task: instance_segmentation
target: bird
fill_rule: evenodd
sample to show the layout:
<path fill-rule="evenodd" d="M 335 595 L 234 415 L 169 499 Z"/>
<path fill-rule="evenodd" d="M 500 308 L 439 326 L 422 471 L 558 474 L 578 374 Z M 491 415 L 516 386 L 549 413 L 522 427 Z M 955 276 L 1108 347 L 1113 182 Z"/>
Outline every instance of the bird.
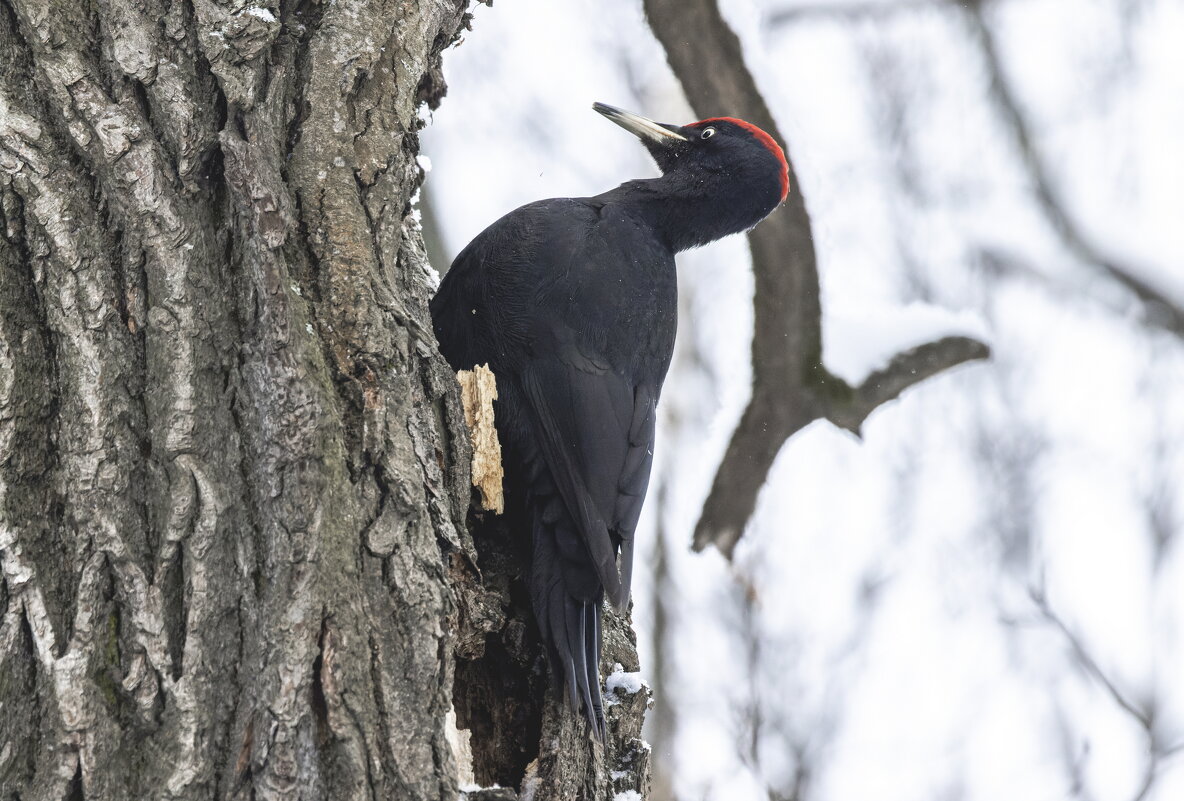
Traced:
<path fill-rule="evenodd" d="M 789 169 L 783 150 L 765 130 L 734 117 L 713 117 L 681 126 L 663 123 L 602 103 L 592 104 L 595 111 L 639 138 L 660 169 L 660 177 L 630 180 L 597 196 L 543 199 L 515 209 L 491 224 L 457 255 L 428 306 L 442 356 L 459 372 L 487 363 L 496 379 L 495 426 L 502 444 L 508 503 L 520 509 L 531 561 L 525 574 L 535 618 L 554 673 L 566 688 L 571 708 L 585 717 L 591 735 L 604 742 L 606 727 L 599 674 L 603 599 L 622 612 L 629 601 L 635 533 L 649 481 L 655 442 L 656 408 L 674 348 L 677 320 L 675 254 L 754 227 L 784 201 L 789 190 Z"/>

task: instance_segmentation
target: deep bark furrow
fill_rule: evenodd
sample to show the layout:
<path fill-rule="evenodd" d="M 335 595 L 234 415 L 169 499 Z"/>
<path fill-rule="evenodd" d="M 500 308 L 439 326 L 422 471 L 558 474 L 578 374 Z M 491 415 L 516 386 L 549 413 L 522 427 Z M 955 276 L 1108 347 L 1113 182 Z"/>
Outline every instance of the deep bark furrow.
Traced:
<path fill-rule="evenodd" d="M 57 364 L 57 418 L 71 422 L 52 426 L 57 469 L 48 481 L 68 509 L 65 520 L 78 532 L 75 537 L 52 531 L 62 547 L 38 549 L 35 537 L 25 540 L 32 548 L 12 542 L 4 555 L 11 566 L 27 573 L 22 590 L 24 612 L 28 619 L 57 718 L 52 727 L 62 731 L 71 747 L 40 752 L 38 774 L 42 777 L 80 770 L 84 781 L 92 777 L 91 768 L 118 750 L 119 738 L 113 717 L 119 702 L 108 685 L 88 679 L 117 669 L 118 649 L 101 649 L 96 642 L 97 616 L 115 614 L 96 589 L 107 580 L 103 541 L 113 529 L 125 530 L 134 548 L 144 551 L 143 528 L 137 505 L 129 498 L 130 472 L 121 469 L 136 453 L 136 420 L 127 393 L 127 330 L 111 323 L 120 317 L 110 300 L 116 296 L 115 275 L 108 258 L 114 244 L 81 189 L 90 182 L 70 167 L 70 160 L 50 133 L 53 125 L 23 87 L 0 87 L 0 102 L 7 111 L 0 141 L 11 157 L 6 164 L 10 188 L 23 198 L 25 238 L 39 273 L 46 325 L 55 348 L 45 363 Z M 111 782 L 94 777 L 95 790 L 111 789 Z M 52 556 L 61 554 L 67 570 Z M 65 589 L 76 575 L 77 584 Z"/>
<path fill-rule="evenodd" d="M 104 39 L 109 42 L 112 59 L 126 77 L 143 87 L 150 110 L 146 120 L 168 153 L 178 176 L 188 184 L 205 153 L 216 143 L 217 128 L 214 80 L 202 67 L 205 57 L 196 51 L 196 31 L 191 23 L 188 4 L 156 2 L 152 0 L 108 0 L 95 5 Z"/>
<path fill-rule="evenodd" d="M 52 668 L 52 653 L 44 655 L 46 632 L 37 637 L 33 620 L 44 621 L 35 613 L 40 601 L 33 571 L 24 553 L 26 547 L 36 549 L 45 543 L 50 533 L 38 514 L 49 499 L 47 476 L 50 465 L 48 393 L 43 365 L 48 362 L 43 334 L 44 321 L 37 318 L 32 284 L 23 253 L 5 237 L 0 237 L 0 577 L 5 605 L 0 623 L 0 672 L 0 742 L 5 753 L 0 762 L 0 785 L 28 786 L 36 774 L 38 763 L 45 761 L 45 751 L 30 739 L 11 736 L 17 732 L 41 726 L 42 705 L 38 696 L 38 678 L 48 663 Z M 18 227 L 7 216 L 16 208 L 15 204 L 5 204 L 5 231 L 15 231 Z M 0 46 L 7 44 L 0 15 Z M 25 610 L 28 603 L 36 606 L 32 614 Z"/>
<path fill-rule="evenodd" d="M 237 596 L 235 572 L 211 567 L 226 563 L 239 515 L 237 491 L 219 485 L 236 461 L 237 443 L 226 434 L 233 431 L 222 394 L 229 350 L 238 335 L 221 302 L 220 243 L 210 224 L 219 217 L 209 198 L 189 198 L 179 192 L 174 167 L 129 91 L 110 98 L 98 77 L 103 73 L 86 41 L 78 39 L 65 16 L 49 15 L 35 3 L 14 4 L 33 53 L 37 76 L 51 107 L 98 178 L 117 225 L 133 233 L 146 252 L 146 377 L 152 386 L 164 389 L 149 396 L 146 426 L 152 458 L 162 461 L 168 487 L 152 517 L 165 522 L 158 560 L 147 561 L 125 539 L 138 527 L 100 524 L 101 548 L 111 558 L 121 604 L 130 608 L 123 618 L 131 623 L 126 691 L 135 695 L 144 717 L 157 710 L 157 682 L 165 692 L 162 740 L 171 757 L 155 769 L 166 774 L 170 795 L 177 797 L 203 792 L 213 778 L 208 738 L 199 731 L 211 723 L 219 729 L 229 706 L 216 696 L 214 676 L 227 674 L 223 645 L 235 635 L 221 627 Z M 183 548 L 185 625 L 182 666 L 171 665 L 171 653 L 163 631 L 162 588 L 151 579 L 166 572 L 149 566 L 171 562 L 174 548 Z M 83 759 L 83 788 L 93 783 Z M 109 349 L 96 354 L 102 363 L 114 356 Z M 135 669 L 141 653 L 151 669 Z"/>
<path fill-rule="evenodd" d="M 439 58 L 464 23 L 464 0 L 415 5 L 392 0 L 272 7 L 229 0 L 136 0 L 67 4 L 35 0 L 0 0 L 0 116 L 0 447 L 0 703 L 0 740 L 21 744 L 0 757 L 0 786 L 25 798 L 300 799 L 455 799 L 459 777 L 448 734 L 459 626 L 466 654 L 506 619 L 475 570 L 476 552 L 464 523 L 469 499 L 467 443 L 453 377 L 437 355 L 426 308 L 432 289 L 419 227 L 408 215 L 423 173 L 416 163 L 421 102 L 436 103 L 444 91 Z M 601 798 L 614 789 L 644 789 L 644 771 L 630 747 L 642 713 L 610 714 L 618 738 L 607 758 L 568 710 L 541 695 L 537 642 L 527 641 L 523 683 L 545 742 L 529 780 L 543 797 Z M 614 618 L 606 635 L 605 657 L 636 667 L 627 627 Z M 608 769 L 631 764 L 637 778 L 610 785 Z M 508 637 L 529 625 L 520 608 Z"/>

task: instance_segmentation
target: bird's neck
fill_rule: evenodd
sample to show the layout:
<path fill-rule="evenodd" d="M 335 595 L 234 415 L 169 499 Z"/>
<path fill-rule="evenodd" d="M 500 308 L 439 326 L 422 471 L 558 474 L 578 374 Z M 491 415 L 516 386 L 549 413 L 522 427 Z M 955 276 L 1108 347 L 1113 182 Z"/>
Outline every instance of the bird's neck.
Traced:
<path fill-rule="evenodd" d="M 752 227 L 763 215 L 753 217 L 750 199 L 736 195 L 741 184 L 720 173 L 689 174 L 681 172 L 667 174 L 657 178 L 630 181 L 605 194 L 603 198 L 627 204 L 634 216 L 648 224 L 674 253 L 699 246 Z"/>

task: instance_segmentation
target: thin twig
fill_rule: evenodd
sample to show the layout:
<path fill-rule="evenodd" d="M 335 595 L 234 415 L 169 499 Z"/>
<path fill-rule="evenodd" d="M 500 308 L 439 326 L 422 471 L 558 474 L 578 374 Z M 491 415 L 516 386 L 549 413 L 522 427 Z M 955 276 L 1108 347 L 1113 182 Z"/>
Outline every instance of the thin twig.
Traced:
<path fill-rule="evenodd" d="M 773 29 L 812 19 L 865 20 L 881 21 L 898 14 L 935 8 L 940 4 L 940 0 L 899 0 L 897 2 L 827 3 L 808 3 L 784 7 L 771 12 L 766 18 L 767 25 Z"/>
<path fill-rule="evenodd" d="M 1073 650 L 1079 662 L 1087 672 L 1102 685 L 1121 708 L 1137 720 L 1143 729 L 1150 731 L 1153 726 L 1152 716 L 1126 697 L 1100 667 L 1078 637 L 1051 607 L 1043 590 L 1032 588 L 1029 594 L 1044 619 L 1060 631 Z"/>
<path fill-rule="evenodd" d="M 1139 275 L 1139 270 L 1108 253 L 1091 240 L 1069 212 L 1065 201 L 1051 177 L 1021 104 L 1005 75 L 994 34 L 986 20 L 980 2 L 964 4 L 948 0 L 966 14 L 974 41 L 977 46 L 990 80 L 990 95 L 1000 115 L 1011 131 L 1023 165 L 1032 181 L 1037 202 L 1053 228 L 1069 251 L 1081 261 L 1122 286 L 1139 300 L 1143 307 L 1143 316 L 1146 323 L 1184 338 L 1184 306 Z"/>
<path fill-rule="evenodd" d="M 1165 762 L 1184 747 L 1184 742 L 1178 742 L 1168 746 L 1161 745 L 1156 726 L 1155 704 L 1150 701 L 1144 710 L 1124 694 L 1102 668 L 1077 635 L 1051 607 L 1043 590 L 1038 586 L 1029 589 L 1030 596 L 1044 620 L 1059 630 L 1072 649 L 1077 660 L 1084 670 L 1102 686 L 1118 706 L 1139 724 L 1147 744 L 1147 757 L 1141 780 L 1131 801 L 1144 801 L 1150 794 Z"/>
<path fill-rule="evenodd" d="M 1007 79 L 994 34 L 984 16 L 984 1 L 974 0 L 900 0 L 900 2 L 814 3 L 780 9 L 766 17 L 770 29 L 781 29 L 809 19 L 829 19 L 847 22 L 862 20 L 883 20 L 900 14 L 945 6 L 954 8 L 968 20 L 970 33 L 988 74 L 990 97 L 999 115 L 1012 134 L 1023 167 L 1031 180 L 1036 201 L 1051 226 L 1068 250 L 1080 261 L 1119 285 L 1139 301 L 1146 324 L 1184 338 L 1184 304 L 1141 275 L 1142 270 L 1108 252 L 1091 238 L 1069 212 L 1067 203 L 1055 183 L 1037 144 L 1032 127 L 1016 93 Z"/>

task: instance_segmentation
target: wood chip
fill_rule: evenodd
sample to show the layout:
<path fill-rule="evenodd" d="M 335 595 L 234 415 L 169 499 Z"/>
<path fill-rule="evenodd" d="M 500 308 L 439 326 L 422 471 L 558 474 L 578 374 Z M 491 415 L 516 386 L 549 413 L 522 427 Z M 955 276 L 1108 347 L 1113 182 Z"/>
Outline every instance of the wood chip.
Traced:
<path fill-rule="evenodd" d="M 496 378 L 487 365 L 478 365 L 471 371 L 459 371 L 457 375 L 461 388 L 461 397 L 472 446 L 472 485 L 480 491 L 482 509 L 500 514 L 504 511 L 503 489 L 502 485 L 503 473 L 500 442 L 494 424 L 493 401 L 497 399 Z"/>

